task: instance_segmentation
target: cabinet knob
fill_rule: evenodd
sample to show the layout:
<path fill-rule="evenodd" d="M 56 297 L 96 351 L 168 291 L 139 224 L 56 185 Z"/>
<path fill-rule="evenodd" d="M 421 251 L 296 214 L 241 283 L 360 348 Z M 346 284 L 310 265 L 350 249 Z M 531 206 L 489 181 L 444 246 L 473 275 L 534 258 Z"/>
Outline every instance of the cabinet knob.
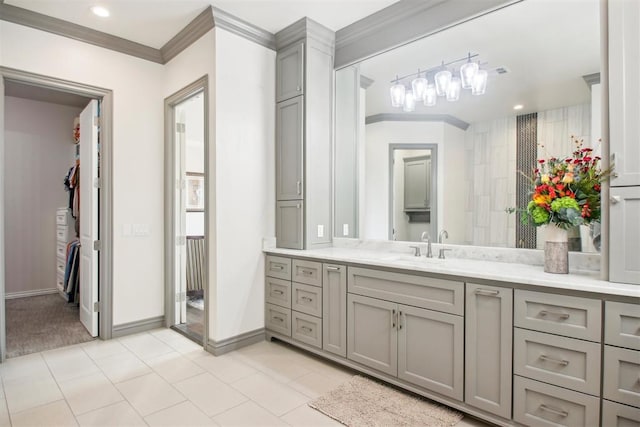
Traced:
<path fill-rule="evenodd" d="M 610 196 L 610 200 L 611 204 L 616 204 L 620 202 L 621 200 L 620 196 Z"/>
<path fill-rule="evenodd" d="M 301 91 L 301 87 L 299 86 L 297 86 L 296 89 L 297 91 Z"/>

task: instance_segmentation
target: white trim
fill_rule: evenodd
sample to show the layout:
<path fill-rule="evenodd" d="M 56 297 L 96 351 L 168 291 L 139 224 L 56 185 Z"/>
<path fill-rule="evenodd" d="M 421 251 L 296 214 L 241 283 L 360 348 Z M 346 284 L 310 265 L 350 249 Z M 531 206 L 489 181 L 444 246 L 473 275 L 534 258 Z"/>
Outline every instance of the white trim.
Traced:
<path fill-rule="evenodd" d="M 9 299 L 13 299 L 27 297 L 52 294 L 58 293 L 58 288 L 50 288 L 48 289 L 44 289 L 24 291 L 13 292 L 5 294 L 5 300 Z"/>

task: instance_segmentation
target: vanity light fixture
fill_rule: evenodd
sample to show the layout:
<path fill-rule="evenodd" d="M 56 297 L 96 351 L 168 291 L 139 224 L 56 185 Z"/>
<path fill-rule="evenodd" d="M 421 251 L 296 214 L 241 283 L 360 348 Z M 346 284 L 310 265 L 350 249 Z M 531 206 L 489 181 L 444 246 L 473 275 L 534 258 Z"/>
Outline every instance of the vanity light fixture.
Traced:
<path fill-rule="evenodd" d="M 400 77 L 397 74 L 390 87 L 391 103 L 393 107 L 401 108 L 405 111 L 414 111 L 416 102 L 421 102 L 426 106 L 435 106 L 439 97 L 445 97 L 447 101 L 454 102 L 459 100 L 463 88 L 469 90 L 474 95 L 483 95 L 486 91 L 488 76 L 487 70 L 481 69 L 481 65 L 487 65 L 478 61 L 479 54 L 468 53 L 465 57 L 448 62 L 442 61 L 441 65 L 429 68 L 423 71 L 419 68 L 417 72 Z M 455 64 L 464 63 L 458 68 Z"/>
<path fill-rule="evenodd" d="M 102 18 L 106 18 L 110 16 L 110 13 L 108 9 L 102 6 L 97 5 L 90 8 L 90 10 L 96 15 Z"/>

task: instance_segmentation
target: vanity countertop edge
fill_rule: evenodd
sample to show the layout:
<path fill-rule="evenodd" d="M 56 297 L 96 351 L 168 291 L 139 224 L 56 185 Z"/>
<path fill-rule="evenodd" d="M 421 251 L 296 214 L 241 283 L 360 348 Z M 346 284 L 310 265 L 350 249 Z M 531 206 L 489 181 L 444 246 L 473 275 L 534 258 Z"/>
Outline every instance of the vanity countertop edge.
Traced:
<path fill-rule="evenodd" d="M 345 248 L 330 247 L 321 249 L 297 250 L 277 248 L 264 248 L 264 254 L 350 264 L 367 265 L 373 267 L 386 268 L 453 276 L 471 279 L 487 280 L 535 286 L 543 288 L 585 292 L 624 297 L 638 298 L 640 303 L 640 285 L 609 282 L 601 280 L 597 271 L 572 271 L 568 274 L 557 274 L 545 273 L 542 266 L 536 265 L 481 260 L 449 258 L 442 260 L 436 258 L 414 257 L 409 255 L 390 252 Z"/>

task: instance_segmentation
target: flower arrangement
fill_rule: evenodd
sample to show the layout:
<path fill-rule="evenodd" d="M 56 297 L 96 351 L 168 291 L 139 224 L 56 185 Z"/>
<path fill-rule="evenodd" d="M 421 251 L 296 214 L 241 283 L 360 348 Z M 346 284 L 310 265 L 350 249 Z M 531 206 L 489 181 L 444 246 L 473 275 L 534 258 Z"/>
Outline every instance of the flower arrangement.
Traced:
<path fill-rule="evenodd" d="M 561 159 L 555 158 L 538 160 L 538 166 L 530 179 L 533 186 L 531 200 L 522 214 L 521 219 L 523 223 L 538 226 L 552 224 L 564 229 L 600 221 L 601 214 L 600 191 L 602 182 L 609 178 L 612 169 L 601 170 L 599 156 L 592 156 L 592 148 L 583 148 L 583 141 L 572 136 L 571 140 L 577 146 L 571 157 Z"/>

